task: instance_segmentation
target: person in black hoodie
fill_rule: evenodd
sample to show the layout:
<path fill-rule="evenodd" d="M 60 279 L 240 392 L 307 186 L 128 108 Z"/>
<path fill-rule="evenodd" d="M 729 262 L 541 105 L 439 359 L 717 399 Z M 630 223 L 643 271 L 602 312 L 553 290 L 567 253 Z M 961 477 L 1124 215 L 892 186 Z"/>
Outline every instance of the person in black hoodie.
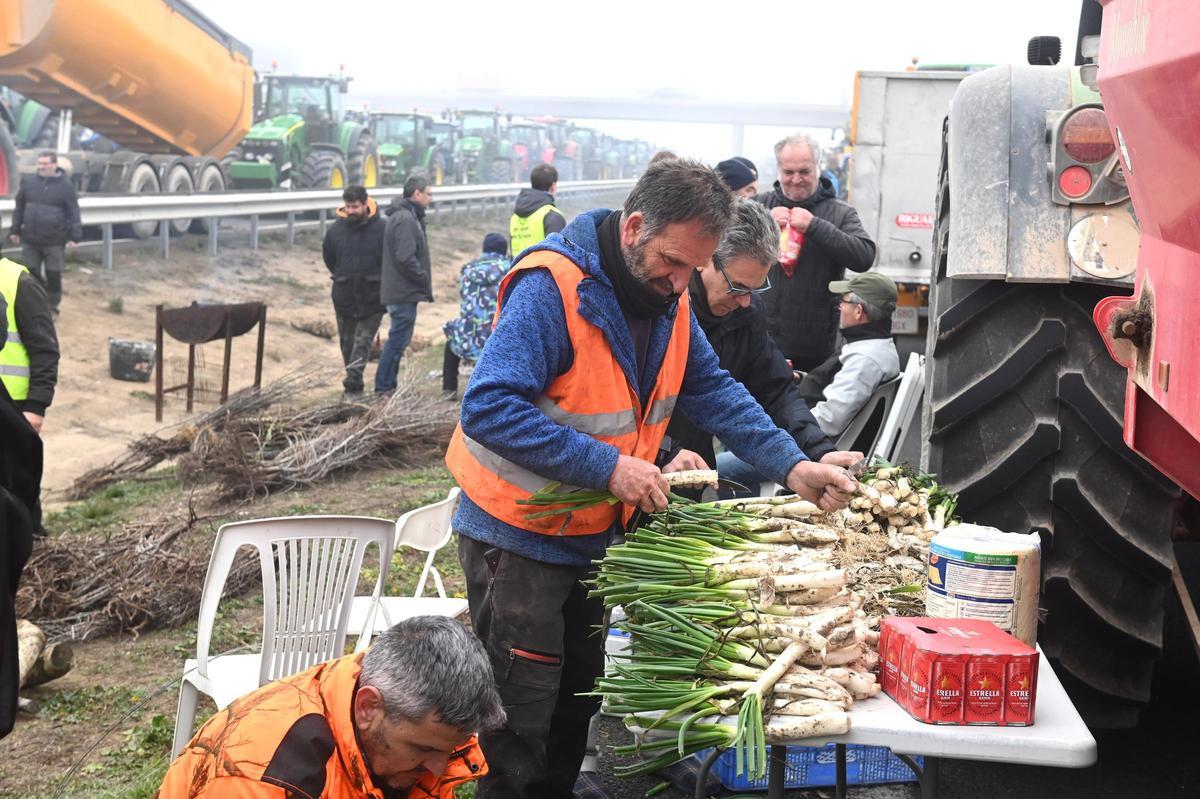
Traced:
<path fill-rule="evenodd" d="M 333 279 L 332 294 L 342 355 L 346 373 L 343 383 L 346 394 L 353 396 L 363 393 L 363 374 L 384 310 L 380 295 L 385 225 L 379 214 L 377 205 L 362 186 L 349 186 L 343 192 L 344 205 L 337 210 L 338 218 L 326 233 L 323 243 L 323 260 Z"/>
<path fill-rule="evenodd" d="M 432 188 L 427 177 L 416 175 L 405 180 L 402 197 L 395 199 L 389 208 L 383 254 L 382 300 L 390 318 L 390 328 L 375 374 L 375 393 L 392 392 L 397 387 L 398 370 L 404 352 L 411 341 L 416 319 L 418 302 L 432 302 L 431 256 L 426 236 L 425 213 L 432 200 Z"/>
<path fill-rule="evenodd" d="M 793 134 L 775 145 L 779 178 L 771 191 L 758 195 L 755 200 L 771 210 L 771 215 L 781 229 L 790 224 L 804 235 L 798 260 L 791 268 L 775 263 L 770 272 L 771 290 L 759 299 L 773 338 L 794 369 L 806 372 L 824 362 L 833 351 L 838 327 L 838 306 L 828 289 L 829 282 L 843 279 L 846 268 L 859 273 L 870 268 L 876 256 L 876 246 L 865 231 L 855 210 L 848 204 L 838 199 L 831 183 L 820 175 L 820 154 L 818 145 L 808 137 Z"/>
<path fill-rule="evenodd" d="M 522 189 L 516 200 L 514 212 L 510 219 L 510 232 L 511 252 L 514 257 L 551 234 L 563 230 L 566 225 L 565 215 L 554 206 L 558 175 L 557 170 L 549 164 L 539 164 L 532 169 L 530 174 L 531 188 Z"/>
<path fill-rule="evenodd" d="M 52 311 L 57 314 L 62 294 L 62 274 L 65 256 L 64 247 L 73 248 L 82 236 L 80 211 L 76 191 L 64 171 L 58 165 L 55 152 L 46 151 L 38 154 L 36 161 L 37 173 L 23 177 L 15 201 L 10 238 L 22 246 L 22 263 L 46 288 Z"/>
<path fill-rule="evenodd" d="M 751 298 L 771 289 L 766 277 L 775 259 L 779 230 L 766 210 L 760 205 L 744 199 L 737 202 L 734 214 L 710 263 L 695 271 L 688 286 L 694 314 L 719 360 L 720 366 L 746 387 L 778 427 L 788 432 L 811 460 L 846 467 L 861 457 L 861 453 L 837 452 L 798 393 L 791 370 L 770 337 L 762 313 L 751 305 Z M 668 428 L 671 456 L 663 472 L 708 468 L 715 462 L 719 468 L 726 458 L 715 458 L 712 435 L 705 433 L 684 414 L 676 412 Z M 761 475 L 747 476 L 748 465 L 727 461 L 731 478 L 743 484 L 762 482 Z"/>

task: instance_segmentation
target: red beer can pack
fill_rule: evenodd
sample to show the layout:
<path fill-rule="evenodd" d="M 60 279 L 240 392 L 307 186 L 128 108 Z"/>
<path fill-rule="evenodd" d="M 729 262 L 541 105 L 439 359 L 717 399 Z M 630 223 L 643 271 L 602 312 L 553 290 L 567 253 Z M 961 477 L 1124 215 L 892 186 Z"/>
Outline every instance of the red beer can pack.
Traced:
<path fill-rule="evenodd" d="M 1034 722 L 1037 671 L 1039 658 L 1037 651 L 987 621 L 970 619 L 917 618 L 889 617 L 882 621 L 879 646 L 882 689 L 915 718 L 925 723 L 959 725 L 1029 726 Z"/>

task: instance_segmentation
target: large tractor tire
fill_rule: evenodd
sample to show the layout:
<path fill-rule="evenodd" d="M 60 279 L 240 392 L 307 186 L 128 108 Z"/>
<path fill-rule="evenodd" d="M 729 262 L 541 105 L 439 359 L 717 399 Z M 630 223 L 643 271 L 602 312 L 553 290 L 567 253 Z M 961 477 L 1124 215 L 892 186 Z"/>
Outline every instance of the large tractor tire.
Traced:
<path fill-rule="evenodd" d="M 228 185 L 227 168 L 219 161 L 211 159 L 200 168 L 196 183 L 196 192 L 201 194 L 225 192 Z M 191 232 L 204 234 L 208 233 L 209 223 L 208 218 L 197 218 L 192 220 L 190 227 Z"/>
<path fill-rule="evenodd" d="M 129 194 L 159 194 L 161 189 L 158 174 L 153 164 L 149 162 L 143 162 L 138 164 L 129 172 L 128 179 L 122 189 L 122 193 Z M 148 239 L 156 233 L 159 223 L 155 221 L 141 221 L 132 223 L 114 226 L 115 236 L 127 238 Z"/>
<path fill-rule="evenodd" d="M 431 172 L 430 177 L 434 186 L 444 186 L 446 177 L 446 159 L 444 154 L 438 152 L 432 157 Z"/>
<path fill-rule="evenodd" d="M 60 118 L 58 114 L 52 113 L 47 117 L 31 143 L 30 149 L 45 150 L 56 150 L 58 142 L 58 134 L 60 126 Z"/>
<path fill-rule="evenodd" d="M 348 176 L 349 184 L 373 188 L 379 186 L 380 164 L 377 145 L 373 137 L 365 131 L 359 137 L 357 143 L 346 155 L 346 168 Z"/>
<path fill-rule="evenodd" d="M 300 188 L 317 189 L 344 188 L 347 184 L 347 166 L 341 154 L 332 150 L 321 149 L 310 151 L 303 163 L 300 174 Z"/>
<path fill-rule="evenodd" d="M 1098 298 L 1115 293 L 1114 288 L 1071 284 L 1043 285 L 957 279 L 946 276 L 952 209 L 944 149 L 936 207 L 924 419 L 923 466 L 961 496 L 957 512 L 965 520 L 1016 532 L 1040 531 L 1043 542 L 1040 642 L 1088 724 L 1099 729 L 1136 726 L 1141 708 L 1149 700 L 1154 666 L 1161 651 L 1164 602 L 1173 563 L 1170 536 L 1176 488 L 1122 443 L 1121 428 L 1125 371 L 1111 360 L 1091 321 L 1091 310 Z"/>
<path fill-rule="evenodd" d="M 0 196 L 6 196 L 15 194 L 18 188 L 20 180 L 18 169 L 18 158 L 11 134 L 6 124 L 0 121 Z"/>
<path fill-rule="evenodd" d="M 512 162 L 507 159 L 498 158 L 491 161 L 489 172 L 489 183 L 499 184 L 515 182 L 514 167 Z"/>

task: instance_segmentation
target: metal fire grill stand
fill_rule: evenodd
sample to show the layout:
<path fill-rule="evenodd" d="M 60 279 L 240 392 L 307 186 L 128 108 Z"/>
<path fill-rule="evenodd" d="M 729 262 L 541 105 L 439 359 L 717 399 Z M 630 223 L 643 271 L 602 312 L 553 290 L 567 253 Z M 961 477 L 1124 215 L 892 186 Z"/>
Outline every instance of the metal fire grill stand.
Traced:
<path fill-rule="evenodd" d="M 260 389 L 265 339 L 266 304 L 259 302 L 205 305 L 194 302 L 190 307 L 167 309 L 161 304 L 156 307 L 156 342 L 155 401 L 156 421 L 162 422 L 164 396 L 169 393 L 186 389 L 186 409 L 189 414 L 193 411 L 195 384 L 195 349 L 197 345 L 224 338 L 225 343 L 222 367 L 220 402 L 224 403 L 228 399 L 232 340 L 258 326 L 254 387 Z M 188 359 L 186 383 L 164 388 L 164 333 L 188 345 Z"/>

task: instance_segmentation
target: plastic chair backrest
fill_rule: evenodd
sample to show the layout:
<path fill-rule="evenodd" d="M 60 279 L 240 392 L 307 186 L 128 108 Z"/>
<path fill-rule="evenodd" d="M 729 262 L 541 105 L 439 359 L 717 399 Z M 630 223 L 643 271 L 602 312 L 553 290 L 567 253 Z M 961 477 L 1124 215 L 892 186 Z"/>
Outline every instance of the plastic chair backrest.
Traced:
<path fill-rule="evenodd" d="M 920 408 L 925 383 L 924 356 L 917 353 L 911 353 L 901 377 L 901 382 L 889 412 L 872 451 L 867 453 L 870 459 L 877 455 L 891 463 L 895 463 L 906 435 L 910 432 Z"/>
<path fill-rule="evenodd" d="M 395 523 L 395 545 L 397 549 L 403 545 L 429 552 L 439 549 L 447 543 L 451 534 L 451 520 L 458 506 L 460 495 L 460 489 L 454 486 L 450 491 L 446 499 L 406 512 Z"/>
<path fill-rule="evenodd" d="M 197 633 L 197 673 L 206 677 L 211 637 L 218 604 L 237 549 L 251 545 L 259 554 L 263 589 L 263 630 L 259 685 L 343 655 L 348 617 L 366 548 L 374 543 L 380 554 L 380 574 L 373 591 L 373 608 L 386 581 L 393 545 L 393 522 L 384 519 L 346 516 L 311 516 L 261 519 L 228 524 L 219 528 L 203 590 Z M 359 649 L 364 649 L 370 633 L 360 638 Z M 373 615 L 365 629 L 372 629 Z"/>
<path fill-rule="evenodd" d="M 864 405 L 855 415 L 847 427 L 837 438 L 835 445 L 838 450 L 854 450 L 867 453 L 872 451 L 899 387 L 901 380 L 899 375 L 878 386 Z"/>

